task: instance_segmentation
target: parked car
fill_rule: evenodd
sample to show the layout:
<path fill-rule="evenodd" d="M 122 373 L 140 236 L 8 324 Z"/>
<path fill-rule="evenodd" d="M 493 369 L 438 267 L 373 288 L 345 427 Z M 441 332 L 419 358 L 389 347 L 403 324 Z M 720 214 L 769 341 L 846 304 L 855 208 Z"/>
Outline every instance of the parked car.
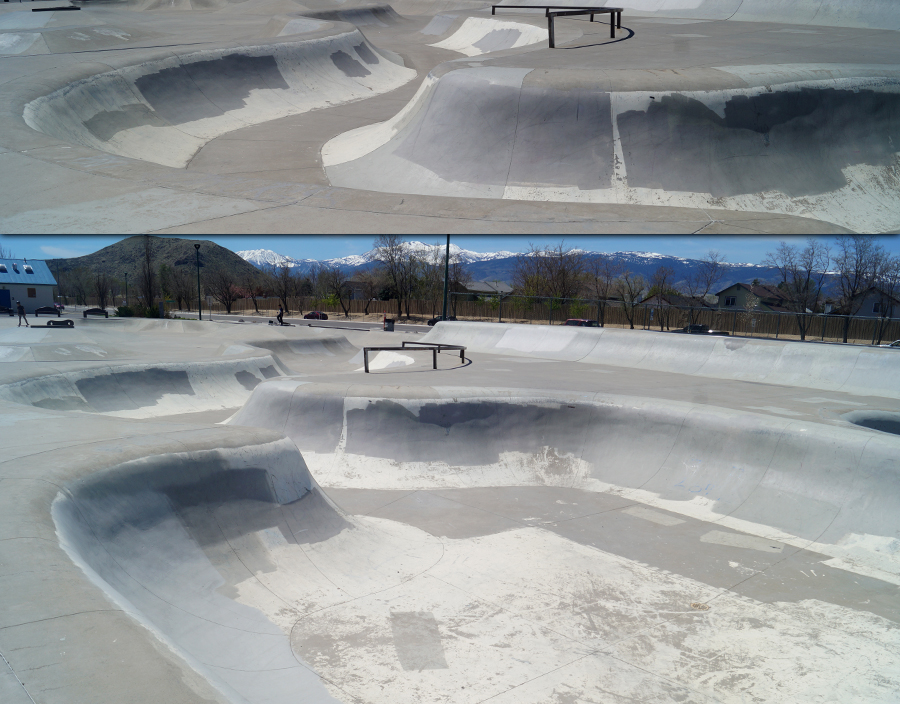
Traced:
<path fill-rule="evenodd" d="M 729 336 L 730 332 L 714 330 L 710 329 L 708 325 L 698 324 L 692 324 L 680 329 L 671 331 L 675 333 L 690 334 L 718 335 L 723 336 Z"/>
<path fill-rule="evenodd" d="M 893 342 L 888 344 L 882 344 L 878 346 L 882 348 L 887 348 L 896 349 L 900 350 L 900 340 L 897 340 Z"/>
<path fill-rule="evenodd" d="M 582 319 L 568 319 L 565 323 L 566 326 L 598 327 L 598 323 L 594 320 Z"/>
<path fill-rule="evenodd" d="M 312 311 L 304 315 L 304 319 L 319 320 L 328 320 L 328 316 L 326 313 L 319 311 Z"/>
<path fill-rule="evenodd" d="M 59 303 L 55 303 L 54 306 L 57 310 L 61 310 L 60 311 L 65 309 L 65 307 L 64 305 Z"/>
<path fill-rule="evenodd" d="M 54 313 L 58 317 L 61 315 L 60 310 L 54 306 L 44 306 L 36 309 L 34 313 L 34 317 L 39 317 L 40 313 L 53 315 Z"/>
<path fill-rule="evenodd" d="M 455 321 L 458 319 L 454 316 L 449 316 L 445 318 L 442 316 L 438 316 L 427 321 L 428 326 L 434 326 L 438 322 L 446 320 L 447 321 Z"/>

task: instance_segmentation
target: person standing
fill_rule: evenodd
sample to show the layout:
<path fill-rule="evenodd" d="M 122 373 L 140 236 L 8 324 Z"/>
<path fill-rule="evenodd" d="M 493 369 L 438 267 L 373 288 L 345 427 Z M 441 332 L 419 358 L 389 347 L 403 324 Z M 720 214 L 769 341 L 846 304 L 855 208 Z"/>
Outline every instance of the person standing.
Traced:
<path fill-rule="evenodd" d="M 284 325 L 283 320 L 283 313 L 284 313 L 283 309 L 281 305 L 279 305 L 279 310 L 277 316 L 276 315 L 279 325 Z"/>
<path fill-rule="evenodd" d="M 17 300 L 17 311 L 19 318 L 19 322 L 18 327 L 21 327 L 22 321 L 25 320 L 26 327 L 30 327 L 26 316 L 25 309 L 21 302 Z"/>

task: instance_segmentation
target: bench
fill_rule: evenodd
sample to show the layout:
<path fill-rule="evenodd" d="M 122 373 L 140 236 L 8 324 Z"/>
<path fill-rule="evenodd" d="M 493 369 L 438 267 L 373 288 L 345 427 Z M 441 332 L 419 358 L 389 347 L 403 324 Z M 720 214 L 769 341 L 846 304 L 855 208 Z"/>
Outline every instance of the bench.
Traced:
<path fill-rule="evenodd" d="M 404 341 L 400 346 L 389 346 L 363 347 L 365 373 L 369 373 L 369 359 L 368 355 L 370 351 L 394 351 L 431 350 L 433 358 L 433 369 L 437 370 L 437 354 L 443 349 L 447 349 L 460 350 L 460 358 L 464 363 L 465 357 L 464 358 L 465 347 L 458 345 L 452 345 L 432 343 Z M 411 345 L 419 345 L 418 348 Z"/>
<path fill-rule="evenodd" d="M 99 316 L 101 315 L 108 318 L 108 312 L 102 309 L 98 308 L 92 308 L 83 311 L 83 316 L 85 319 L 90 315 L 95 315 Z"/>
<path fill-rule="evenodd" d="M 37 308 L 34 312 L 34 317 L 39 317 L 40 314 L 54 314 L 58 317 L 62 316 L 60 310 L 52 306 L 45 306 Z"/>
<path fill-rule="evenodd" d="M 554 20 L 558 17 L 565 17 L 583 15 L 589 15 L 592 23 L 595 15 L 610 14 L 610 37 L 614 39 L 616 28 L 621 29 L 621 15 L 624 8 L 607 7 L 563 6 L 539 5 L 492 5 L 492 15 L 495 15 L 496 9 L 544 9 L 548 22 L 549 48 L 555 48 L 555 41 Z"/>

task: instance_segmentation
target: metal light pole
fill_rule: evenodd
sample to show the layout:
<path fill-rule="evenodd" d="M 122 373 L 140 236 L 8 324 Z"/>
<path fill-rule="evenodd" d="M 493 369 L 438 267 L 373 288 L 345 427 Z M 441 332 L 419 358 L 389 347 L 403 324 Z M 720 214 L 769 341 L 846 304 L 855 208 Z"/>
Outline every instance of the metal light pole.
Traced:
<path fill-rule="evenodd" d="M 198 292 L 198 320 L 202 320 L 201 286 L 200 283 L 200 267 L 199 254 L 200 244 L 193 244 L 196 251 L 197 274 Z"/>
<path fill-rule="evenodd" d="M 128 275 L 126 271 L 124 275 L 125 283 L 125 298 L 124 305 L 127 306 L 128 304 L 128 286 L 127 279 Z"/>
<path fill-rule="evenodd" d="M 445 275 L 443 295 L 443 308 L 442 319 L 446 321 L 448 312 L 448 294 L 449 272 L 449 258 L 450 236 L 449 233 L 447 236 L 445 258 Z"/>

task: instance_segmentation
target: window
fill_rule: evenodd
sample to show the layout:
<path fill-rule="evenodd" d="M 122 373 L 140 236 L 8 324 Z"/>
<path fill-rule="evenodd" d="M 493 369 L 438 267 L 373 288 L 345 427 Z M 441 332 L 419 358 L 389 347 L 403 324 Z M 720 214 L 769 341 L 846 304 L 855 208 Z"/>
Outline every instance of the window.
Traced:
<path fill-rule="evenodd" d="M 724 302 L 725 307 L 734 307 L 736 304 L 736 297 L 734 296 L 727 296 L 725 299 L 725 304 Z"/>
<path fill-rule="evenodd" d="M 36 288 L 28 288 L 27 291 L 27 297 L 30 298 L 36 298 Z"/>
<path fill-rule="evenodd" d="M 33 268 L 29 265 L 24 265 L 24 269 L 26 274 L 34 274 Z"/>
<path fill-rule="evenodd" d="M 880 313 L 880 302 L 875 302 L 873 305 L 873 313 Z"/>
<path fill-rule="evenodd" d="M 0 273 L 9 273 L 5 264 L 0 264 Z"/>

